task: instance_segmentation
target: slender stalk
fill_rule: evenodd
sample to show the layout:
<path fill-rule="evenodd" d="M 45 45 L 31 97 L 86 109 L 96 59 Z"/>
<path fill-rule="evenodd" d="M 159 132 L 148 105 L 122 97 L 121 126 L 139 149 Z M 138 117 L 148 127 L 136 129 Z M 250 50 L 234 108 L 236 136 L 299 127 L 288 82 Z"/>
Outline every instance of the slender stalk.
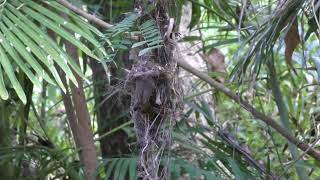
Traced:
<path fill-rule="evenodd" d="M 90 118 L 88 114 L 87 104 L 85 99 L 83 85 L 80 77 L 75 73 L 74 73 L 77 80 L 79 86 L 77 88 L 74 84 L 70 84 L 71 93 L 65 75 L 60 68 L 56 64 L 56 69 L 57 69 L 62 82 L 66 89 L 66 93 L 62 91 L 62 96 L 64 104 L 69 125 L 72 132 L 76 148 L 80 150 L 79 155 L 80 161 L 83 166 L 85 177 L 86 180 L 93 180 L 98 164 L 97 155 L 93 139 L 93 135 L 90 123 Z M 64 41 L 67 53 L 78 63 L 79 58 L 77 52 L 77 48 L 72 44 L 66 41 Z M 52 31 L 48 29 L 48 33 L 51 38 L 55 40 L 57 35 Z"/>
<path fill-rule="evenodd" d="M 48 83 L 45 81 L 43 81 L 42 85 L 41 100 L 41 105 L 40 116 L 39 116 L 41 121 L 44 121 L 46 114 L 46 107 L 47 103 L 46 105 L 47 97 L 46 99 L 47 93 L 47 87 Z"/>
<path fill-rule="evenodd" d="M 58 0 L 56 1 L 63 5 L 69 9 L 82 16 L 86 18 L 87 20 L 92 22 L 96 24 L 100 24 L 103 27 L 108 28 L 112 27 L 112 25 L 98 18 L 93 15 L 89 14 L 81 9 L 80 9 L 73 5 L 69 2 L 66 0 Z"/>
<path fill-rule="evenodd" d="M 132 121 L 127 121 L 129 122 L 126 122 L 119 126 L 115 128 L 114 128 L 111 130 L 107 132 L 95 139 L 93 140 L 95 141 L 99 141 L 104 138 L 116 132 L 129 125 L 132 124 Z"/>
<path fill-rule="evenodd" d="M 87 105 L 86 98 L 84 92 L 83 83 L 81 77 L 76 73 L 74 73 L 78 84 L 78 88 L 72 83 L 70 83 L 72 99 L 77 118 L 78 120 L 76 125 L 78 130 L 78 137 L 80 141 L 81 148 L 80 155 L 81 155 L 85 171 L 86 180 L 93 180 L 98 164 L 97 154 L 94 143 L 90 117 L 89 111 Z M 66 47 L 66 51 L 73 59 L 80 67 L 79 58 L 78 51 L 77 47 L 67 41 L 64 41 L 65 47 Z"/>

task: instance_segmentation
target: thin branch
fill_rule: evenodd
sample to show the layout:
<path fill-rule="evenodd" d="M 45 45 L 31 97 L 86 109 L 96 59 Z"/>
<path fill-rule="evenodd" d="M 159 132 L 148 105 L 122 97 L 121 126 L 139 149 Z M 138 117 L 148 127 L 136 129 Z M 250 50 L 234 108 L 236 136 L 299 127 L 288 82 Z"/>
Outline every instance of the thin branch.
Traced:
<path fill-rule="evenodd" d="M 79 15 L 80 15 L 87 19 L 87 20 L 92 22 L 101 26 L 101 27 L 108 28 L 112 27 L 112 25 L 100 19 L 93 15 L 89 14 L 81 9 L 80 9 L 73 5 L 69 2 L 66 0 L 57 0 L 57 2 L 58 2 L 64 6 L 71 10 Z"/>
<path fill-rule="evenodd" d="M 130 121 L 126 122 L 115 128 L 114 128 L 111 130 L 107 132 L 95 139 L 93 140 L 95 141 L 99 141 L 104 138 L 118 131 L 119 130 L 120 130 L 125 127 L 131 124 L 132 122 L 133 121 Z"/>
<path fill-rule="evenodd" d="M 304 151 L 311 156 L 320 161 L 320 152 L 313 149 L 313 147 L 301 141 L 292 135 L 285 129 L 281 126 L 272 118 L 265 115 L 257 110 L 246 101 L 240 98 L 237 94 L 233 92 L 222 84 L 219 83 L 206 74 L 199 71 L 191 66 L 184 60 L 180 58 L 176 58 L 178 65 L 187 71 L 198 77 L 209 84 L 214 87 L 219 91 L 223 92 L 225 95 L 239 104 L 256 118 L 261 120 L 271 127 L 284 137 L 291 143 L 298 147 L 300 149 Z M 104 28 L 109 28 L 113 26 L 96 17 L 87 13 L 87 12 L 81 10 L 71 4 L 65 0 L 58 0 L 61 4 L 80 15 L 86 18 L 90 21 Z"/>

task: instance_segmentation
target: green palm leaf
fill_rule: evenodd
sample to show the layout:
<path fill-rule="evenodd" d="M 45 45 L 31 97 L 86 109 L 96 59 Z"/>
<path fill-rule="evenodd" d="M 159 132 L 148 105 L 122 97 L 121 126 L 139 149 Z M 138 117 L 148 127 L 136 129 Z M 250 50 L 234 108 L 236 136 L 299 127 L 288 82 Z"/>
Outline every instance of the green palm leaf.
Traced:
<path fill-rule="evenodd" d="M 107 54 L 103 47 L 97 39 L 103 34 L 88 23 L 71 12 L 56 2 L 52 1 L 35 1 L 5 0 L 0 5 L 1 10 L 0 13 L 1 20 L 0 25 L 0 53 L 1 58 L 0 63 L 4 71 L 0 71 L 0 95 L 1 99 L 8 99 L 8 94 L 7 90 L 9 82 L 23 103 L 26 103 L 26 96 L 16 76 L 17 73 L 23 72 L 35 86 L 40 86 L 42 79 L 52 84 L 57 84 L 62 90 L 66 90 L 57 71 L 55 64 L 66 74 L 66 78 L 77 86 L 77 81 L 75 77 L 74 72 L 83 78 L 85 77 L 80 68 L 76 63 L 64 50 L 60 45 L 48 35 L 47 30 L 53 31 L 61 39 L 65 39 L 74 45 L 85 54 L 97 60 L 102 60 Z M 68 21 L 63 18 L 68 15 Z"/>

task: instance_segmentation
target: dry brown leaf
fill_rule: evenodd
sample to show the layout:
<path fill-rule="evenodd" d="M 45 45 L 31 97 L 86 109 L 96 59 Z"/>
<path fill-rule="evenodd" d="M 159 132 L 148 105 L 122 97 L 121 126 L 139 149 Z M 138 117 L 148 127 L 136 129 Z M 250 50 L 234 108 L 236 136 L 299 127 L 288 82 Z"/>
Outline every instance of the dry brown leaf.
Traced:
<path fill-rule="evenodd" d="M 294 68 L 292 64 L 292 56 L 295 49 L 300 43 L 300 38 L 298 28 L 298 23 L 297 19 L 295 19 L 285 37 L 285 42 L 286 46 L 285 53 L 285 59 L 288 66 L 291 69 L 297 74 L 295 69 Z"/>
<path fill-rule="evenodd" d="M 209 66 L 209 70 L 213 72 L 219 72 L 226 73 L 225 61 L 225 57 L 223 53 L 218 49 L 217 48 L 213 48 L 205 57 L 204 59 L 206 60 Z M 219 77 L 218 79 L 221 83 L 224 82 L 224 77 Z"/>

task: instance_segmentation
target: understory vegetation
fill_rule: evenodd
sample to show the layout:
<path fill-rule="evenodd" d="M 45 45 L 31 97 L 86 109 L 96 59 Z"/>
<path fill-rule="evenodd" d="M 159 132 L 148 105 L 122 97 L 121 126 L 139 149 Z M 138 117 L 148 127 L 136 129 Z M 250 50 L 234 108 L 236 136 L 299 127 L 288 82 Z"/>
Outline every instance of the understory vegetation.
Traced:
<path fill-rule="evenodd" d="M 0 180 L 19 179 L 76 179 L 134 180 L 138 179 L 165 180 L 266 179 L 320 179 L 320 102 L 319 98 L 320 66 L 320 1 L 315 0 L 20 0 L 0 0 Z"/>

